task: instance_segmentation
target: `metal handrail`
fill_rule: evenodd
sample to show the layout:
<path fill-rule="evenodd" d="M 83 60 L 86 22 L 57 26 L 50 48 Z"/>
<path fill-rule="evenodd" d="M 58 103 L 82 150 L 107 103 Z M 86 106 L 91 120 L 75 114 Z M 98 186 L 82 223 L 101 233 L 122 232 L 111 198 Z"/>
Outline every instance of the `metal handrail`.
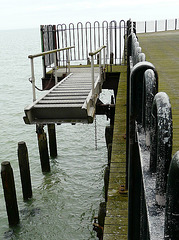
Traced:
<path fill-rule="evenodd" d="M 69 51 L 70 49 L 75 47 L 76 46 L 71 46 L 69 47 L 58 49 L 48 51 L 39 53 L 38 54 L 30 55 L 27 57 L 30 58 L 31 62 L 31 79 L 32 85 L 33 97 L 33 101 L 36 101 L 35 83 L 35 81 L 34 67 L 34 63 L 33 59 L 38 57 L 43 56 L 50 54 L 53 54 L 54 60 L 55 79 L 55 83 L 56 85 L 58 81 L 57 78 L 57 68 L 56 53 L 62 51 L 66 51 L 64 50 L 68 51 L 67 54 L 67 61 L 68 69 L 68 73 L 70 73 L 70 60 Z"/>
<path fill-rule="evenodd" d="M 89 53 L 89 55 L 91 58 L 91 75 L 92 91 L 92 99 L 94 96 L 94 56 L 99 53 L 99 72 L 100 82 L 101 80 L 101 53 L 102 49 L 104 51 L 103 54 L 104 54 L 103 61 L 103 68 L 105 68 L 106 61 L 105 58 L 105 50 L 106 46 L 104 45 L 102 46 L 96 50 L 92 52 Z"/>
<path fill-rule="evenodd" d="M 89 56 L 91 56 L 95 55 L 101 51 L 101 50 L 107 46 L 104 45 L 102 46 L 96 50 L 92 52 L 89 53 Z"/>
<path fill-rule="evenodd" d="M 48 54 L 54 53 L 66 50 L 68 50 L 75 47 L 76 46 L 72 46 L 68 47 L 59 49 L 56 49 L 44 52 L 39 53 L 39 54 L 30 55 L 27 57 L 31 59 L 34 58 L 41 56 L 44 56 Z"/>

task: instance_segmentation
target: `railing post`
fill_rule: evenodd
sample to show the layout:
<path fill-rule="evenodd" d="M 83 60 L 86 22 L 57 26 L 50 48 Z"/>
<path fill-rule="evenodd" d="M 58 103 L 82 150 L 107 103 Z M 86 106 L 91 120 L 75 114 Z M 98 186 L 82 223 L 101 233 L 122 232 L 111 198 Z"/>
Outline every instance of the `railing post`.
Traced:
<path fill-rule="evenodd" d="M 101 50 L 99 53 L 99 73 L 100 83 L 101 81 Z"/>
<path fill-rule="evenodd" d="M 151 69 L 149 69 L 145 71 L 144 76 L 143 96 L 142 107 L 143 113 L 142 124 L 144 128 L 146 135 L 146 145 L 149 146 L 150 146 L 150 131 L 151 113 L 152 105 L 154 96 L 155 96 L 158 91 L 158 76 L 156 79 L 156 73 Z"/>
<path fill-rule="evenodd" d="M 92 54 L 91 57 L 91 77 L 92 91 L 92 98 L 94 95 L 94 58 Z"/>
<path fill-rule="evenodd" d="M 157 20 L 155 20 L 155 32 L 157 32 Z"/>
<path fill-rule="evenodd" d="M 177 19 L 175 19 L 175 30 L 177 30 Z"/>
<path fill-rule="evenodd" d="M 68 74 L 70 74 L 70 59 L 69 48 L 67 51 L 67 62 L 68 70 Z"/>
<path fill-rule="evenodd" d="M 151 171 L 156 172 L 156 201 L 158 205 L 165 206 L 165 197 L 167 181 L 167 177 L 170 163 L 171 162 L 172 148 L 172 119 L 171 106 L 168 95 L 164 92 L 160 92 L 155 95 L 153 102 L 152 110 L 151 115 L 151 130 L 150 163 L 150 167 Z"/>
<path fill-rule="evenodd" d="M 105 68 L 106 63 L 106 59 L 105 55 L 106 51 L 105 50 L 105 46 L 103 49 L 103 56 L 104 54 L 103 59 L 103 68 Z"/>
<path fill-rule="evenodd" d="M 33 97 L 33 101 L 36 101 L 36 97 L 35 86 L 35 82 L 34 69 L 34 65 L 33 58 L 31 58 L 31 77 L 32 85 Z"/>
<path fill-rule="evenodd" d="M 54 52 L 53 55 L 54 59 L 54 63 L 55 75 L 55 84 L 59 83 L 58 82 L 57 73 L 57 63 L 56 59 L 57 61 L 56 56 L 56 52 Z"/>
<path fill-rule="evenodd" d="M 168 26 L 167 22 L 167 18 L 165 21 L 165 31 L 167 31 Z"/>

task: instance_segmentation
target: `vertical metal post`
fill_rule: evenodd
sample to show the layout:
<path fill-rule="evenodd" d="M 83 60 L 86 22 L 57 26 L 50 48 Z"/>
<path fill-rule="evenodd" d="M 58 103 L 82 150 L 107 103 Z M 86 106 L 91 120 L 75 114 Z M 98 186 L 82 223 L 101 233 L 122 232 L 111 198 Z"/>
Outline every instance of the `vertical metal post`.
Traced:
<path fill-rule="evenodd" d="M 103 51 L 103 56 L 104 54 L 103 59 L 103 68 L 105 68 L 106 63 L 106 59 L 105 52 L 106 54 L 105 48 L 104 46 Z"/>
<path fill-rule="evenodd" d="M 70 74 L 70 59 L 69 48 L 67 51 L 67 58 L 68 70 L 68 74 Z"/>
<path fill-rule="evenodd" d="M 55 75 L 55 86 L 58 82 L 57 73 L 57 65 L 56 52 L 54 52 L 53 55 L 54 59 L 54 63 Z"/>
<path fill-rule="evenodd" d="M 94 97 L 94 58 L 92 54 L 91 57 L 91 77 L 92 91 L 92 97 Z"/>
<path fill-rule="evenodd" d="M 99 53 L 99 73 L 100 83 L 101 81 L 101 50 Z"/>
<path fill-rule="evenodd" d="M 167 25 L 167 18 L 165 21 L 165 31 L 167 31 L 168 25 L 167 27 L 168 23 Z"/>
<path fill-rule="evenodd" d="M 34 69 L 34 65 L 33 58 L 31 58 L 31 75 L 32 87 L 33 97 L 33 101 L 36 101 L 36 97 L 35 86 L 35 80 Z"/>
<path fill-rule="evenodd" d="M 175 30 L 177 30 L 177 19 L 175 19 Z"/>
<path fill-rule="evenodd" d="M 155 32 L 157 32 L 157 19 L 155 22 Z"/>
<path fill-rule="evenodd" d="M 153 102 L 151 114 L 152 118 L 151 119 L 151 129 L 156 128 L 154 134 L 151 130 L 151 141 L 150 150 L 152 154 L 151 155 L 150 162 L 151 160 L 156 162 L 156 192 L 155 190 L 157 204 L 163 206 L 165 205 L 165 197 L 167 181 L 168 172 L 170 164 L 172 152 L 172 128 L 173 130 L 172 123 L 172 117 L 171 106 L 168 95 L 164 92 L 160 92 L 155 95 Z M 157 140 L 153 146 L 154 139 L 158 139 Z"/>
<path fill-rule="evenodd" d="M 40 26 L 41 38 L 41 44 L 42 52 L 44 52 L 44 28 L 43 30 L 44 26 L 42 25 Z M 45 78 L 46 71 L 45 60 L 45 56 L 42 56 L 42 64 L 43 74 L 43 78 Z"/>
<path fill-rule="evenodd" d="M 147 31 L 147 22 L 145 20 L 145 34 Z"/>

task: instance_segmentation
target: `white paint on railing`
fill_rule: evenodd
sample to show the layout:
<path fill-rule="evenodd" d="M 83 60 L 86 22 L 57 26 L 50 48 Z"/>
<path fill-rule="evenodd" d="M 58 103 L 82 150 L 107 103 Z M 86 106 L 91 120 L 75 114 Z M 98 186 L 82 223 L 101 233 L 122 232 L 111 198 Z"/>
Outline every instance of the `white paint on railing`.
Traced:
<path fill-rule="evenodd" d="M 100 82 L 101 80 L 101 51 L 107 47 L 104 45 L 102 46 L 96 50 L 92 52 L 89 53 L 89 56 L 91 56 L 91 75 L 92 91 L 92 99 L 94 96 L 94 56 L 99 53 L 99 72 Z M 104 58 L 103 66 L 105 69 L 105 52 L 104 50 L 104 55 L 103 60 Z"/>
<path fill-rule="evenodd" d="M 67 63 L 68 67 L 68 73 L 70 73 L 70 64 L 69 49 L 74 48 L 74 46 L 70 46 L 70 47 L 63 48 L 61 49 L 57 49 L 49 51 L 43 52 L 37 54 L 31 55 L 28 56 L 29 59 L 30 57 L 31 63 L 31 78 L 32 86 L 33 98 L 33 102 L 37 101 L 36 100 L 35 83 L 35 76 L 34 67 L 34 63 L 33 59 L 38 57 L 43 56 L 50 54 L 53 54 L 54 60 L 55 79 L 55 84 L 59 83 L 58 82 L 57 75 L 57 64 L 56 53 L 61 51 L 65 51 L 66 49 L 68 57 Z"/>

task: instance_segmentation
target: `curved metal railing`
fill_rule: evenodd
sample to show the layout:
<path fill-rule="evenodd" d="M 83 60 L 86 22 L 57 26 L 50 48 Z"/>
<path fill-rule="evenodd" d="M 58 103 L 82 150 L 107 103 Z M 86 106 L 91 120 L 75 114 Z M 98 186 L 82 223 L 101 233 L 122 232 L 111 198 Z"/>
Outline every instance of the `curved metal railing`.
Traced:
<path fill-rule="evenodd" d="M 114 20 L 110 22 L 104 21 L 101 23 L 97 21 L 93 23 L 87 21 L 84 25 L 82 22 L 78 22 L 77 24 L 71 23 L 69 25 L 65 24 L 51 25 L 47 25 L 41 26 L 42 48 L 45 51 L 51 50 L 57 48 L 64 48 L 68 46 L 75 45 L 75 49 L 71 49 L 70 52 L 71 60 L 80 63 L 86 63 L 89 56 L 89 53 L 103 45 L 106 45 L 106 54 L 105 58 L 109 64 L 110 60 L 110 56 L 113 56 L 112 60 L 113 64 L 121 64 L 123 56 L 125 43 L 126 25 L 124 19 L 119 22 Z M 62 66 L 66 61 L 66 57 L 65 53 L 57 53 L 57 62 L 58 66 Z M 53 59 L 49 56 L 48 58 L 45 58 L 44 63 L 46 67 L 49 63 L 53 63 Z M 95 57 L 96 62 L 98 57 Z"/>
<path fill-rule="evenodd" d="M 177 239 L 179 235 L 178 233 L 179 219 L 179 193 L 177 184 L 179 172 L 178 168 L 179 156 L 178 151 L 172 159 L 172 139 L 173 135 L 172 118 L 172 112 L 169 98 L 165 92 L 158 92 L 158 74 L 153 64 L 146 61 L 145 56 L 139 44 L 136 34 L 135 24 L 129 21 L 127 24 L 128 28 L 127 51 L 128 86 L 127 91 L 127 169 L 126 175 L 127 175 L 129 198 L 129 214 L 128 239 Z"/>

